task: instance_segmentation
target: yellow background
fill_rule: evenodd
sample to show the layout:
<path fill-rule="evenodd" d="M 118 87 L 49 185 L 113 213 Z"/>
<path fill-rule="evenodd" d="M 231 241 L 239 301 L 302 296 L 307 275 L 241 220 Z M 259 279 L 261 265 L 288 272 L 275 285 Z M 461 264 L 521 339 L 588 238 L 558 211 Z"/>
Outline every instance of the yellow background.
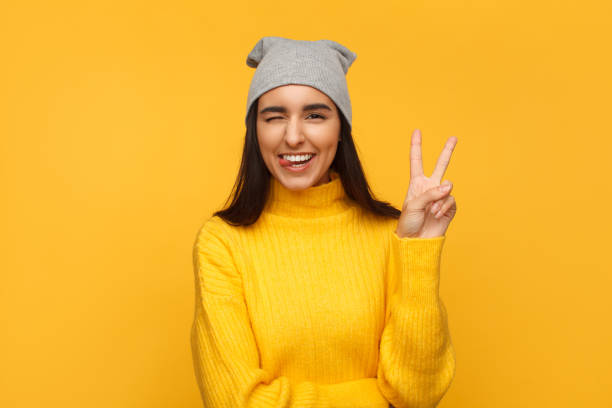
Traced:
<path fill-rule="evenodd" d="M 448 136 L 459 137 L 446 177 L 453 182 L 458 212 L 448 231 L 442 263 L 441 294 L 449 312 L 449 323 L 457 357 L 456 376 L 440 408 L 612 407 L 611 228 L 611 2 L 577 1 L 311 1 L 307 2 L 97 1 L 12 1 L 0 5 L 0 106 L 1 164 L 0 407 L 73 407 L 156 408 L 201 406 L 193 371 L 189 341 L 194 302 L 191 248 L 198 228 L 226 200 L 237 172 L 243 143 L 246 94 L 254 70 L 245 65 L 246 55 L 263 35 L 313 40 L 332 38 L 359 55 L 347 76 L 353 107 L 354 135 L 370 184 L 378 197 L 400 205 L 409 183 L 409 139 L 414 128 L 422 129 L 425 172 L 429 175 Z"/>

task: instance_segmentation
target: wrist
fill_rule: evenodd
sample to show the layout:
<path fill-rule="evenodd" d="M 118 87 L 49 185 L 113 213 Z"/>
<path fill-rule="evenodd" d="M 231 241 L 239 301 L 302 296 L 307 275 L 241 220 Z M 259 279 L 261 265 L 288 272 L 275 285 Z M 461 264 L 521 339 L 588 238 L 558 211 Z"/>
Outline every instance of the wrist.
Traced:
<path fill-rule="evenodd" d="M 395 230 L 395 234 L 398 238 L 403 239 L 403 238 L 420 239 L 440 238 L 445 236 L 444 234 L 440 235 L 437 235 L 432 233 L 428 234 L 429 233 L 424 233 L 420 235 L 419 234 L 413 235 L 403 233 L 397 230 Z"/>

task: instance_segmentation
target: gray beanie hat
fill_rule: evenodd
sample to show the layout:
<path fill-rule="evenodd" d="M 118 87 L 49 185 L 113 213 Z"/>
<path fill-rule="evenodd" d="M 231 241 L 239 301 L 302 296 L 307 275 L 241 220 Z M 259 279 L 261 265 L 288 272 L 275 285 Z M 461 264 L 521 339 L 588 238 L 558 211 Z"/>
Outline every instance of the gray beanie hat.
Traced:
<path fill-rule="evenodd" d="M 246 62 L 249 67 L 256 68 L 248 93 L 247 104 L 247 116 L 253 102 L 265 92 L 279 86 L 289 84 L 299 84 L 308 85 L 318 89 L 332 99 L 344 116 L 352 128 L 352 110 L 345 76 L 349 68 L 357 56 L 353 51 L 334 41 L 324 39 L 315 41 L 297 40 L 273 36 L 267 36 L 260 39 L 248 55 Z"/>

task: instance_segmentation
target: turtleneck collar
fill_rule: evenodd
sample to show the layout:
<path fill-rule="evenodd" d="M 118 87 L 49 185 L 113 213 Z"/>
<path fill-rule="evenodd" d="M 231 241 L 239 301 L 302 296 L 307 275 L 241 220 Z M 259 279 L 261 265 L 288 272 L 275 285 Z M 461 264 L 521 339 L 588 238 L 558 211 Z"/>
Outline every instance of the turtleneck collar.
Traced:
<path fill-rule="evenodd" d="M 299 218 L 313 218 L 338 214 L 346 210 L 351 207 L 350 201 L 346 195 L 340 178 L 338 173 L 332 169 L 330 172 L 331 181 L 321 185 L 308 187 L 306 189 L 293 191 L 286 188 L 273 176 L 271 176 L 269 195 L 264 210 L 266 212 L 283 216 Z"/>

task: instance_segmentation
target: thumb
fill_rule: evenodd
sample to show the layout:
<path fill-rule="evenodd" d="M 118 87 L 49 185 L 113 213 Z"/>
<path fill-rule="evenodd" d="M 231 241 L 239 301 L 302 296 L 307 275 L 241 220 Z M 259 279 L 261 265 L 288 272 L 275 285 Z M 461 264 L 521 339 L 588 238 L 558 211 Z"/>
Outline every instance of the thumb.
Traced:
<path fill-rule="evenodd" d="M 452 183 L 448 180 L 444 180 L 440 185 L 432 188 L 426 191 L 417 198 L 415 204 L 419 209 L 425 209 L 429 204 L 441 199 L 445 197 L 449 194 L 453 187 Z"/>

